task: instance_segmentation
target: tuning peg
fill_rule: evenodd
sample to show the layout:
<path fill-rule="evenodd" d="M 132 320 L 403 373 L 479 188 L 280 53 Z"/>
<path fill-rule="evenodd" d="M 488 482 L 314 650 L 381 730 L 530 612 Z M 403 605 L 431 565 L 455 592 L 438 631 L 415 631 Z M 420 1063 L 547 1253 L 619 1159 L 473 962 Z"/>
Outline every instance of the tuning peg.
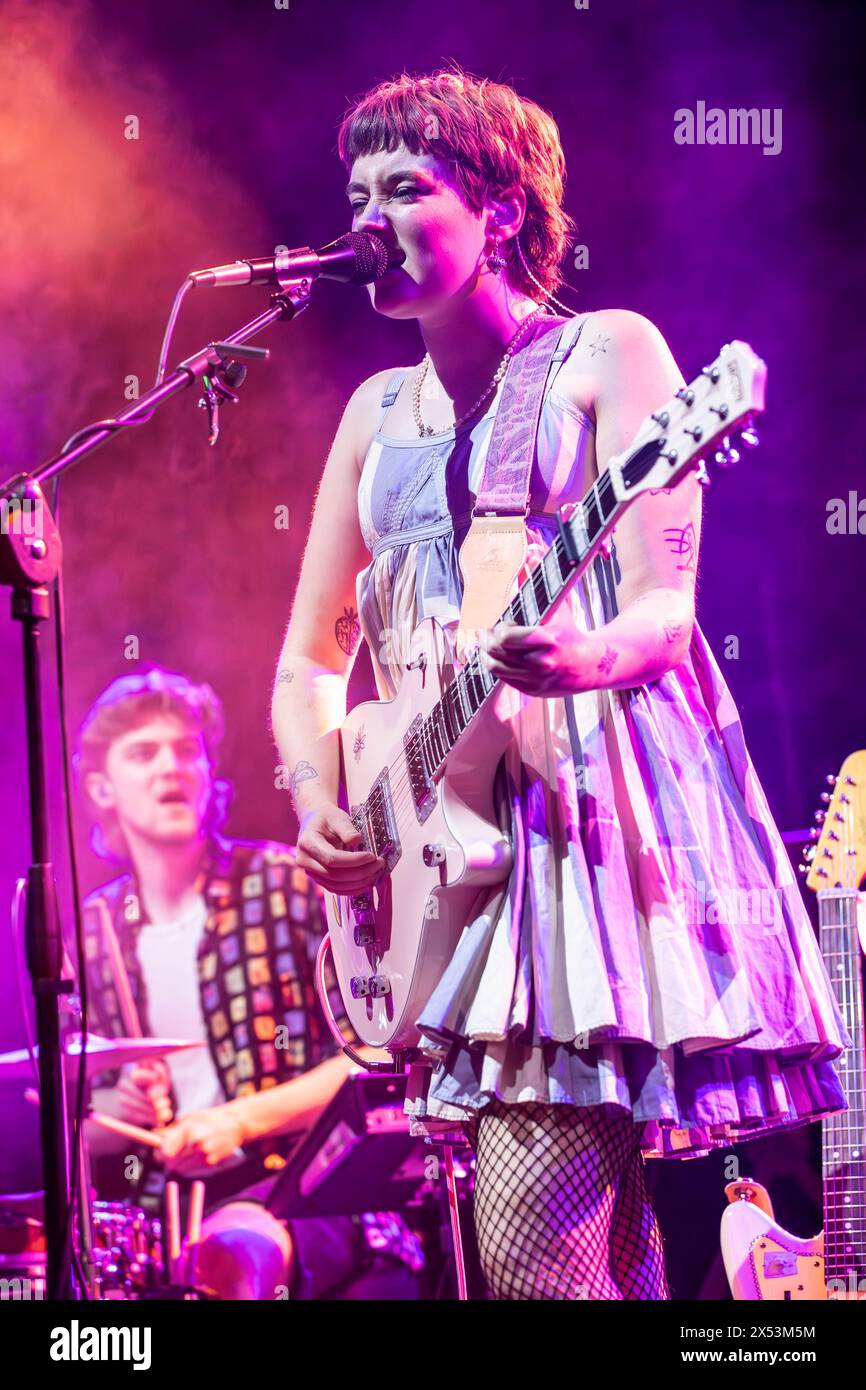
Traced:
<path fill-rule="evenodd" d="M 740 431 L 739 436 L 740 442 L 748 449 L 756 449 L 760 444 L 760 439 L 755 429 L 749 425 Z"/>
<path fill-rule="evenodd" d="M 695 476 L 696 480 L 701 486 L 706 487 L 711 485 L 712 480 L 706 469 L 705 460 L 701 460 L 698 467 L 695 472 Z"/>
<path fill-rule="evenodd" d="M 721 439 L 721 444 L 715 455 L 715 461 L 718 466 L 723 467 L 734 466 L 739 460 L 740 454 L 731 444 L 730 436 L 726 435 Z"/>
<path fill-rule="evenodd" d="M 816 852 L 816 846 L 812 844 L 804 845 L 801 852 L 804 860 L 808 863 L 813 859 Z"/>
<path fill-rule="evenodd" d="M 834 786 L 837 780 L 836 775 L 832 774 L 828 774 L 825 779 L 826 783 L 831 786 Z"/>
<path fill-rule="evenodd" d="M 811 827 L 809 833 L 811 840 L 817 840 L 821 834 L 817 828 L 818 827 Z"/>
<path fill-rule="evenodd" d="M 800 863 L 798 866 L 798 870 L 800 874 L 804 876 L 808 874 L 810 870 L 808 865 L 804 863 Z"/>
<path fill-rule="evenodd" d="M 826 813 L 822 810 L 815 811 L 814 817 L 815 821 L 819 824 L 823 823 L 826 817 Z"/>

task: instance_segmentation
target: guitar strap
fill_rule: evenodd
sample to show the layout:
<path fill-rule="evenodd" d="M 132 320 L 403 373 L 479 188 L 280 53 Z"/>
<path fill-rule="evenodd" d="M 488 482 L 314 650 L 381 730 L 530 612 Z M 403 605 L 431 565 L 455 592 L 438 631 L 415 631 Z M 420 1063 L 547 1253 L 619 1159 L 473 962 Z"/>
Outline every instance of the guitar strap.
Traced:
<path fill-rule="evenodd" d="M 544 330 L 510 357 L 468 532 L 457 557 L 465 584 L 456 639 L 456 659 L 463 663 L 472 647 L 478 644 L 481 632 L 494 626 L 510 600 L 512 586 L 523 565 L 526 553 L 525 519 L 529 508 L 530 479 L 538 426 L 548 375 L 554 359 L 563 357 L 568 348 L 559 344 L 562 327 L 572 321 L 566 318 L 542 319 Z"/>

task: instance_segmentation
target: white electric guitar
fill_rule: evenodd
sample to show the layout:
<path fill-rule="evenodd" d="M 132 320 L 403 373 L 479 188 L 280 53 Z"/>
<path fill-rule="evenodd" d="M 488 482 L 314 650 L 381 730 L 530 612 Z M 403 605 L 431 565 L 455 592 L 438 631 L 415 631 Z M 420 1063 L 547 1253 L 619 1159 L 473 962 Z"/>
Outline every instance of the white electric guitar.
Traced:
<path fill-rule="evenodd" d="M 775 1221 L 771 1199 L 764 1185 L 747 1178 L 726 1185 L 729 1204 L 722 1216 L 721 1243 L 726 1271 L 733 1298 L 748 1301 L 819 1301 L 831 1298 L 854 1301 L 866 1297 L 866 1105 L 864 1101 L 864 1028 L 861 949 L 866 953 L 866 925 L 858 886 L 866 878 L 866 749 L 848 756 L 837 777 L 827 778 L 835 790 L 822 796 L 827 806 L 815 815 L 822 828 L 812 832 L 818 843 L 804 851 L 807 885 L 818 893 L 820 946 L 845 1024 L 855 1044 L 846 1052 L 842 1078 L 850 1109 L 822 1121 L 823 1232 L 807 1239 L 791 1235 Z"/>
<path fill-rule="evenodd" d="M 513 853 L 494 816 L 493 787 L 496 766 L 514 732 L 510 720 L 523 697 L 484 668 L 476 651 L 456 674 L 445 632 L 435 618 L 427 618 L 411 633 L 405 671 L 395 699 L 360 703 L 341 726 L 341 775 L 350 815 L 363 837 L 364 847 L 385 859 L 387 870 L 372 888 L 350 897 L 325 891 L 329 936 L 339 986 L 352 1027 L 365 1043 L 394 1051 L 415 1047 L 419 1036 L 415 1022 L 451 958 L 478 896 L 509 877 Z M 751 420 L 764 406 L 766 367 L 746 343 L 735 340 L 691 383 L 646 419 L 629 448 L 612 460 L 580 503 L 559 508 L 559 535 L 512 599 L 501 620 L 531 627 L 545 620 L 570 585 L 585 573 L 626 508 L 644 492 L 675 486 L 692 470 L 707 483 L 706 457 L 722 465 L 738 461 L 729 437 L 738 428 L 747 447 L 757 443 Z"/>

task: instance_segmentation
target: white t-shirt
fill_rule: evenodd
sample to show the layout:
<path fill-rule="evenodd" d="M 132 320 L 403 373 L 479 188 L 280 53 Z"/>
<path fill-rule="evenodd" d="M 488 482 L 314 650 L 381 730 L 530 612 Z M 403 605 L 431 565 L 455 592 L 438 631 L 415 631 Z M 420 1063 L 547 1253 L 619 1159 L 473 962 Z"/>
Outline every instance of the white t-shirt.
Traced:
<path fill-rule="evenodd" d="M 200 894 L 186 914 L 167 922 L 151 922 L 143 925 L 138 935 L 137 950 L 146 993 L 149 1025 L 152 1036 L 207 1042 L 207 1029 L 201 1007 L 197 957 L 207 918 L 207 906 Z M 177 1101 L 177 1116 L 225 1102 L 225 1097 L 208 1045 L 164 1058 L 170 1071 Z"/>
<path fill-rule="evenodd" d="M 200 894 L 189 910 L 181 916 L 168 922 L 148 922 L 140 928 L 137 944 L 138 958 L 146 992 L 148 1019 L 152 1036 L 205 1042 L 205 1046 L 168 1056 L 164 1059 L 169 1069 L 177 1103 L 176 1119 L 188 1113 L 224 1103 L 226 1098 L 210 1052 L 207 1027 L 202 1013 L 197 958 L 207 919 L 207 905 Z M 244 1152 L 239 1147 L 218 1165 L 204 1166 L 191 1172 L 190 1176 L 207 1176 L 235 1166 L 244 1159 Z"/>

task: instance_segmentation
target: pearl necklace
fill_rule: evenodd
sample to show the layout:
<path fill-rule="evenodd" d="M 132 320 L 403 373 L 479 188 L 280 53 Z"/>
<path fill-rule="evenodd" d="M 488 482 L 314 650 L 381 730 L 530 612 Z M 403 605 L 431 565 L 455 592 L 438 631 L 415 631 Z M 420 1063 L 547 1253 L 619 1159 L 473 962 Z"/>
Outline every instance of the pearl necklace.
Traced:
<path fill-rule="evenodd" d="M 468 411 L 444 430 L 437 431 L 423 423 L 420 406 L 421 387 L 431 362 L 429 354 L 425 355 L 415 379 L 413 390 L 412 405 L 414 419 L 421 437 L 428 437 L 455 431 L 476 412 L 499 384 L 516 349 L 518 342 L 528 328 L 545 309 L 543 303 L 524 319 L 508 344 L 502 359 L 490 383 Z"/>

